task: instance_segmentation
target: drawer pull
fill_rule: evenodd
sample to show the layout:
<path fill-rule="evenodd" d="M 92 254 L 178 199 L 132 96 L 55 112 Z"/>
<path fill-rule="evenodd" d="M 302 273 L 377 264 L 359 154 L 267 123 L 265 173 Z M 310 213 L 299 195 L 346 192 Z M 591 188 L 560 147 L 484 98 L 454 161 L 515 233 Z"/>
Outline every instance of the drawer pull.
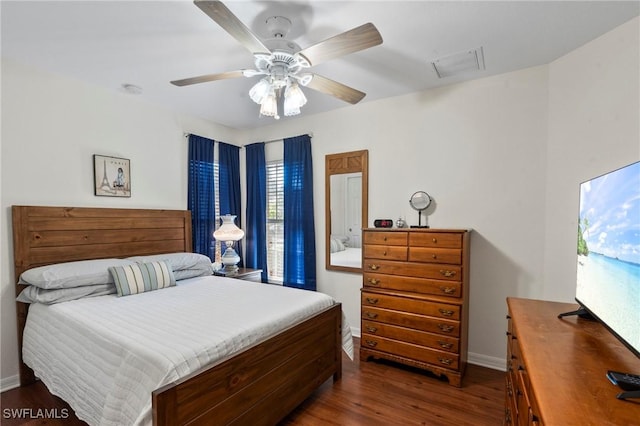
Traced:
<path fill-rule="evenodd" d="M 371 319 L 373 319 L 377 318 L 378 314 L 376 313 L 369 312 L 365 311 L 364 314 L 366 316 Z"/>
<path fill-rule="evenodd" d="M 374 347 L 377 346 L 377 342 L 375 341 L 370 340 L 366 340 L 366 344 L 370 347 Z"/>
<path fill-rule="evenodd" d="M 438 343 L 442 348 L 447 349 L 451 349 L 453 345 L 453 344 L 448 342 L 442 341 L 438 341 Z"/>
<path fill-rule="evenodd" d="M 368 303 L 373 304 L 377 304 L 379 300 L 376 298 L 371 298 L 367 297 L 366 300 Z"/>
<path fill-rule="evenodd" d="M 455 294 L 456 290 L 456 288 L 452 287 L 445 287 L 441 286 L 439 287 L 442 292 L 449 295 L 454 294 Z"/>
<path fill-rule="evenodd" d="M 439 362 L 445 365 L 451 365 L 453 361 L 453 360 L 448 358 L 444 358 L 438 357 Z"/>
<path fill-rule="evenodd" d="M 384 257 L 385 256 L 387 255 L 387 251 L 385 250 L 383 253 Z"/>
<path fill-rule="evenodd" d="M 510 382 L 508 382 L 506 388 L 507 393 L 510 397 L 513 396 L 513 390 Z"/>
<path fill-rule="evenodd" d="M 368 269 L 375 270 L 379 269 L 379 266 L 375 264 L 372 264 L 367 266 L 370 268 Z"/>
<path fill-rule="evenodd" d="M 432 254 L 432 258 L 435 259 L 437 258 L 437 255 L 436 254 Z"/>
<path fill-rule="evenodd" d="M 443 324 L 439 324 L 437 325 L 440 330 L 444 332 L 450 332 L 455 328 L 451 325 Z"/>
<path fill-rule="evenodd" d="M 385 235 L 383 238 L 383 241 L 387 241 L 387 237 Z"/>
<path fill-rule="evenodd" d="M 377 332 L 377 328 L 376 327 L 368 326 L 366 327 L 368 332 L 372 333 L 376 333 Z"/>
<path fill-rule="evenodd" d="M 452 277 L 456 275 L 456 271 L 446 270 L 440 270 L 441 275 L 445 276 L 446 277 Z"/>
<path fill-rule="evenodd" d="M 433 243 L 437 243 L 437 239 L 435 238 L 433 238 L 432 241 Z"/>
<path fill-rule="evenodd" d="M 440 308 L 439 311 L 443 316 L 449 317 L 453 316 L 454 312 L 455 311 L 449 310 L 448 310 Z"/>
<path fill-rule="evenodd" d="M 380 282 L 380 281 L 374 278 L 368 278 L 367 280 L 369 284 L 374 285 L 374 286 L 379 284 Z"/>

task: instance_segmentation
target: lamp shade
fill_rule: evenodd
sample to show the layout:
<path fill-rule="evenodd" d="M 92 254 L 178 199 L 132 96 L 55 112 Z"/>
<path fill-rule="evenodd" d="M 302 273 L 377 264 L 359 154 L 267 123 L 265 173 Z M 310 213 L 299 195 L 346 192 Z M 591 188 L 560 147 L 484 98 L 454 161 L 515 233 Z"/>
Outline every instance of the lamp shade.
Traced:
<path fill-rule="evenodd" d="M 235 225 L 235 220 L 236 216 L 227 214 L 220 217 L 222 222 L 221 226 L 213 233 L 213 237 L 217 240 L 222 241 L 238 241 L 244 237 L 244 231 Z"/>
<path fill-rule="evenodd" d="M 262 104 L 262 103 L 265 98 L 269 93 L 271 88 L 271 85 L 267 79 L 263 78 L 257 83 L 252 87 L 249 93 L 250 97 L 254 102 L 258 104 Z"/>
<path fill-rule="evenodd" d="M 260 114 L 266 116 L 275 117 L 277 114 L 277 101 L 275 91 L 271 90 L 269 94 L 264 98 L 261 104 Z"/>
<path fill-rule="evenodd" d="M 291 107 L 295 108 L 299 108 L 305 105 L 307 101 L 306 97 L 303 92 L 298 85 L 295 81 L 288 85 L 285 91 L 285 101 L 291 104 Z"/>
<path fill-rule="evenodd" d="M 300 114 L 300 107 L 306 104 L 307 100 L 304 94 L 300 88 L 297 83 L 293 82 L 287 87 L 285 91 L 284 104 L 284 112 L 285 116 L 291 116 Z"/>

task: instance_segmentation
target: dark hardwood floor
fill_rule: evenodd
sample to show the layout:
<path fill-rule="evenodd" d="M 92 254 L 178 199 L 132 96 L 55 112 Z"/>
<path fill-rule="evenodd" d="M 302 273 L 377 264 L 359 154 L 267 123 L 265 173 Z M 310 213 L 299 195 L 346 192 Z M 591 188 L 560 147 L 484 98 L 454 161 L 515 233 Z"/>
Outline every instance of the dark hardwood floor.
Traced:
<path fill-rule="evenodd" d="M 426 372 L 381 361 L 359 363 L 357 352 L 354 362 L 344 356 L 342 380 L 334 384 L 331 379 L 325 383 L 285 419 L 281 422 L 281 426 L 294 425 L 310 426 L 321 425 L 427 425 L 431 426 L 450 425 L 502 425 L 504 416 L 504 372 L 468 364 L 462 388 L 453 387 Z M 44 385 L 39 382 L 33 385 L 4 392 L 0 395 L 1 417 L 0 422 L 3 426 L 26 425 L 52 425 L 77 426 L 86 424 L 76 418 L 73 412 L 64 401 L 50 394 Z M 28 408 L 32 417 L 49 413 L 57 415 L 58 419 L 19 419 L 11 417 L 17 413 L 29 414 Z M 359 341 L 355 339 L 357 349 Z"/>

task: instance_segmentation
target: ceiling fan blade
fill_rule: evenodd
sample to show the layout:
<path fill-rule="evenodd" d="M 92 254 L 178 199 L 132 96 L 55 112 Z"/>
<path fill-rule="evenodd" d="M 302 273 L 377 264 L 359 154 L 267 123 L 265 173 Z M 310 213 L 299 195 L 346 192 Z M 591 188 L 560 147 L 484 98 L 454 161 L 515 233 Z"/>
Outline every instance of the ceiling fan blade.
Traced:
<path fill-rule="evenodd" d="M 236 78 L 245 76 L 242 69 L 237 71 L 233 71 L 215 74 L 211 74 L 194 77 L 178 80 L 171 81 L 171 84 L 178 86 L 183 86 L 201 83 L 219 80 Z"/>
<path fill-rule="evenodd" d="M 306 87 L 331 95 L 349 103 L 356 104 L 366 96 L 365 93 L 317 74 L 313 74 L 313 77 Z"/>
<path fill-rule="evenodd" d="M 383 41 L 381 36 L 376 27 L 371 23 L 367 23 L 303 49 L 298 53 L 305 57 L 312 65 L 316 65 L 320 63 L 381 44 Z"/>
<path fill-rule="evenodd" d="M 233 37 L 252 53 L 270 53 L 270 51 L 261 41 L 257 36 L 252 33 L 250 29 L 239 20 L 221 1 L 195 0 L 194 3 L 199 8 Z"/>

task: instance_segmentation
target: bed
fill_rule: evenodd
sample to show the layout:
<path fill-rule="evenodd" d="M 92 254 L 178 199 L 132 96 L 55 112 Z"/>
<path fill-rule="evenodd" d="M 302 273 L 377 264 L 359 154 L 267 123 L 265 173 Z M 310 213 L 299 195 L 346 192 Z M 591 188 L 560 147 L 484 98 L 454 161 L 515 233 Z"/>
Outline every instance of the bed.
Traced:
<path fill-rule="evenodd" d="M 331 253 L 331 266 L 338 266 L 354 268 L 362 268 L 362 249 L 360 248 L 345 247 L 343 250 L 334 252 Z"/>
<path fill-rule="evenodd" d="M 308 315 L 269 334 L 267 338 L 253 339 L 242 351 L 234 353 L 186 370 L 152 392 L 149 418 L 157 425 L 215 424 L 238 424 L 267 425 L 277 423 L 331 376 L 335 382 L 340 378 L 343 340 L 341 304 L 332 302 Z M 19 277 L 24 271 L 38 266 L 89 259 L 121 258 L 175 252 L 189 252 L 191 245 L 190 212 L 174 210 L 121 209 L 62 207 L 12 206 L 15 275 Z M 190 288 L 208 293 L 213 287 L 208 283 L 198 283 L 210 277 L 185 280 L 187 284 L 152 292 L 167 298 L 171 291 L 178 292 Z M 20 353 L 22 358 L 23 334 L 29 313 L 29 304 L 17 302 Z M 21 358 L 20 375 L 22 387 L 36 380 L 34 372 Z M 259 285 L 223 277 L 220 288 L 238 287 L 249 291 L 242 298 L 254 291 L 244 286 Z M 74 332 L 45 319 L 44 324 L 67 337 Z M 44 308 L 33 304 L 32 322 L 41 316 Z M 92 311 L 91 305 L 99 299 L 87 300 L 85 310 Z M 24 289 L 23 284 L 16 284 L 16 295 Z M 133 300 L 143 295 L 136 295 L 126 299 Z"/>
<path fill-rule="evenodd" d="M 343 235 L 331 234 L 328 243 L 328 247 L 330 254 L 330 264 L 332 267 L 349 268 L 362 268 L 362 250 L 360 246 L 359 237 L 357 241 L 352 241 L 349 235 Z"/>

